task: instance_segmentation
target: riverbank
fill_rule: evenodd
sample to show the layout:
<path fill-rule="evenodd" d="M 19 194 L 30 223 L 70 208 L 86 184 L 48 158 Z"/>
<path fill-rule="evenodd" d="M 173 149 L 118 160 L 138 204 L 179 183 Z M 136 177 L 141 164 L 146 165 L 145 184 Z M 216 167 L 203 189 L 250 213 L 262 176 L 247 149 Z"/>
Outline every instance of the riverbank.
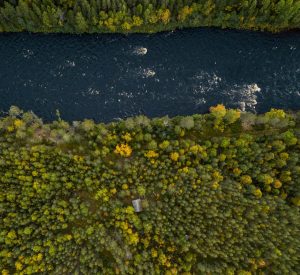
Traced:
<path fill-rule="evenodd" d="M 298 1 L 261 1 L 241 1 L 229 5 L 224 1 L 205 0 L 199 1 L 164 1 L 150 0 L 141 3 L 127 0 L 116 1 L 112 0 L 90 1 L 83 0 L 79 1 L 70 0 L 57 2 L 53 1 L 26 0 L 22 1 L 6 1 L 0 1 L 0 32 L 19 32 L 24 31 L 46 33 L 132 33 L 136 32 L 143 33 L 151 33 L 191 27 L 215 27 L 276 32 L 300 28 L 300 6 Z"/>
<path fill-rule="evenodd" d="M 166 117 L 151 119 L 141 116 L 107 124 L 97 124 L 90 120 L 78 121 L 71 124 L 60 119 L 46 125 L 32 113 L 25 113 L 16 107 L 11 107 L 9 115 L 0 119 L 0 207 L 1 211 L 0 228 L 0 271 L 4 274 L 31 274 L 35 273 L 76 274 L 196 274 L 209 273 L 214 274 L 299 273 L 299 247 L 300 165 L 300 113 L 286 113 L 281 110 L 272 110 L 262 115 L 247 113 L 217 105 L 211 108 L 209 114 L 170 118 Z M 141 198 L 141 211 L 137 213 L 131 202 Z"/>

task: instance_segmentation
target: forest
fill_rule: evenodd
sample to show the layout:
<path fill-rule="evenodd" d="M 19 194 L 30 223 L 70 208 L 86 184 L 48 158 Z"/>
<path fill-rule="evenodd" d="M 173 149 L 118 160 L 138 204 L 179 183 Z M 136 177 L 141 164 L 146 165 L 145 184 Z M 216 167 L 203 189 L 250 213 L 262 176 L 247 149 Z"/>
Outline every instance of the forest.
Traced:
<path fill-rule="evenodd" d="M 276 32 L 300 28 L 300 0 L 182 0 L 58 0 L 0 0 L 0 32 L 17 32 L 26 31 L 30 32 L 53 33 L 59 32 L 68 33 L 125 33 L 136 32 L 149 33 L 187 27 L 214 27 L 269 31 Z"/>
<path fill-rule="evenodd" d="M 217 105 L 211 108 L 208 114 L 169 118 L 163 117 L 150 119 L 144 116 L 139 116 L 105 124 L 90 120 L 65 122 L 57 112 L 57 120 L 46 124 L 32 112 L 24 112 L 14 105 L 0 120 L 0 268 L 1 274 L 130 274 L 226 274 L 230 275 L 271 274 L 300 274 L 300 266 L 300 112 L 287 112 L 275 108 L 264 114 L 257 115 Z M 138 198 L 141 202 L 141 211 L 137 212 L 132 203 Z"/>

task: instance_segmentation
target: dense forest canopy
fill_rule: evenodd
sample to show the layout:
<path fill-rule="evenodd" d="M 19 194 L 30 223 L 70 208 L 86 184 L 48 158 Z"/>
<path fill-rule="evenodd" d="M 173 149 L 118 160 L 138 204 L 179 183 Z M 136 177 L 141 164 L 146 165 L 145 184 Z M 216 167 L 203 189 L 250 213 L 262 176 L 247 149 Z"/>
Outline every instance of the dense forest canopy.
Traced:
<path fill-rule="evenodd" d="M 212 26 L 227 28 L 232 28 L 258 30 L 266 30 L 275 32 L 300 27 L 300 0 L 180 0 L 0 0 L 0 32 L 18 32 L 22 31 L 39 32 L 61 32 L 74 33 L 115 32 L 153 32 L 185 27 Z"/>
<path fill-rule="evenodd" d="M 211 108 L 211 114 L 171 118 L 166 117 L 151 119 L 141 116 L 107 124 L 96 124 L 91 120 L 69 123 L 61 119 L 46 125 L 31 112 L 24 113 L 16 107 L 11 108 L 8 116 L 0 118 L 0 271 L 3 275 L 12 274 L 179 274 L 225 274 L 229 275 L 272 274 L 300 274 L 300 244 L 300 113 L 286 113 L 281 110 L 273 110 L 263 115 L 256 115 L 235 110 L 227 110 L 221 105 Z M 131 201 L 140 198 L 142 202 L 142 212 L 135 212 Z"/>

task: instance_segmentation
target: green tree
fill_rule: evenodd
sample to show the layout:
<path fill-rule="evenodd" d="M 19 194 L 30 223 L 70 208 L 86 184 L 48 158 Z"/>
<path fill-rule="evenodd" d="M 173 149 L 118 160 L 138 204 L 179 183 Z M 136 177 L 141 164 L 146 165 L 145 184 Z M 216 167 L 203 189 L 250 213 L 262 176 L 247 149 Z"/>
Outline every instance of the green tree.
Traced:
<path fill-rule="evenodd" d="M 86 32 L 88 28 L 88 24 L 87 23 L 81 12 L 77 12 L 76 15 L 75 22 L 76 20 L 76 27 L 78 31 L 78 32 L 83 33 L 81 32 Z"/>

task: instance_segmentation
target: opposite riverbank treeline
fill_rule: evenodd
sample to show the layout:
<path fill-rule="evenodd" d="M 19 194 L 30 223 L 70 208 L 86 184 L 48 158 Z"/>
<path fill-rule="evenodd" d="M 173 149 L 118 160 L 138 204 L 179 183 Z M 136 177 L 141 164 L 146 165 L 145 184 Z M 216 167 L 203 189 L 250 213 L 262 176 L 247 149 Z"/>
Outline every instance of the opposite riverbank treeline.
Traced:
<path fill-rule="evenodd" d="M 23 31 L 49 33 L 54 32 L 76 33 L 115 32 L 125 33 L 132 32 L 154 32 L 186 27 L 213 26 L 217 27 L 256 30 L 264 30 L 276 32 L 300 27 L 300 0 L 235 0 L 231 1 L 221 0 L 0 0 L 0 32 L 18 32 Z"/>
<path fill-rule="evenodd" d="M 210 114 L 170 118 L 166 117 L 153 119 L 141 116 L 107 124 L 97 124 L 90 120 L 70 124 L 60 119 L 50 124 L 43 124 L 41 120 L 31 113 L 24 113 L 15 107 L 10 108 L 9 115 L 0 119 L 0 271 L 4 274 L 169 274 L 225 274 L 229 275 L 272 274 L 299 274 L 300 240 L 299 236 L 300 220 L 300 113 L 286 113 L 280 110 L 273 110 L 263 115 L 256 115 L 235 110 L 226 110 L 221 104 L 210 109 Z M 143 211 L 136 213 L 132 205 L 132 200 L 141 198 Z"/>

